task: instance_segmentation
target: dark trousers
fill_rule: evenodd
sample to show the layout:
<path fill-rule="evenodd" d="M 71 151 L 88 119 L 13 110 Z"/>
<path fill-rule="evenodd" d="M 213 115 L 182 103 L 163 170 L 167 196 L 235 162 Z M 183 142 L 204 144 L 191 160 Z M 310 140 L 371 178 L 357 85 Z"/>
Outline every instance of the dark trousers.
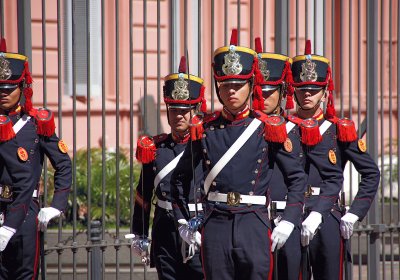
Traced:
<path fill-rule="evenodd" d="M 213 209 L 211 213 L 207 215 L 202 234 L 202 250 L 203 264 L 206 280 L 224 280 L 228 279 L 241 280 L 247 280 L 268 279 L 271 270 L 270 265 L 272 265 L 270 247 L 270 229 L 267 208 L 255 210 L 255 211 L 243 213 L 234 213 Z"/>
<path fill-rule="evenodd" d="M 35 279 L 37 278 L 39 259 L 39 233 L 37 229 L 37 216 L 39 211 L 39 207 L 36 201 L 32 200 L 26 217 L 22 225 L 11 239 L 6 248 L 1 254 L 0 271 L 0 279 Z"/>
<path fill-rule="evenodd" d="M 203 275 L 199 252 L 196 252 L 193 258 L 186 263 L 183 263 L 183 259 L 181 251 L 182 241 L 176 226 L 172 212 L 157 207 L 156 210 L 153 222 L 152 233 L 151 258 L 157 270 L 159 279 L 172 280 L 180 280 L 189 279 L 198 280 L 203 279 Z"/>
<path fill-rule="evenodd" d="M 344 253 L 343 246 L 343 241 L 341 237 L 340 229 L 339 227 L 341 214 L 337 211 L 333 211 L 324 219 L 323 223 L 317 233 L 311 241 L 309 247 L 309 253 L 312 273 L 315 280 L 341 280 L 342 278 Z"/>
<path fill-rule="evenodd" d="M 301 264 L 301 232 L 300 227 L 296 226 L 283 247 L 278 250 L 278 280 L 297 280 L 299 279 Z"/>

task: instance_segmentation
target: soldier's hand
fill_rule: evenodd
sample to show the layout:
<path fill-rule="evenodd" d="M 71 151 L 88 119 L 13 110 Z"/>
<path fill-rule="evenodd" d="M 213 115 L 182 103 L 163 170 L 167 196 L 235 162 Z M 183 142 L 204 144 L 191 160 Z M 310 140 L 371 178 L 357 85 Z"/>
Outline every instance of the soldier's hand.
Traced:
<path fill-rule="evenodd" d="M 55 208 L 51 207 L 46 207 L 41 209 L 38 215 L 39 229 L 39 230 L 43 231 L 43 232 L 47 230 L 47 226 L 50 220 L 61 215 L 61 211 Z"/>
<path fill-rule="evenodd" d="M 197 231 L 193 232 L 193 231 L 189 226 L 187 221 L 183 219 L 178 220 L 178 222 L 180 225 L 178 229 L 179 233 L 181 237 L 186 243 L 190 245 L 192 244 L 196 244 L 199 246 L 201 246 L 201 234 Z"/>
<path fill-rule="evenodd" d="M 148 238 L 143 238 L 134 234 L 128 234 L 124 236 L 126 239 L 130 239 L 131 245 L 131 250 L 136 256 L 141 257 L 142 263 L 143 263 L 147 265 L 149 264 L 149 250 L 148 252 L 150 242 Z"/>
<path fill-rule="evenodd" d="M 308 246 L 310 242 L 313 238 L 319 226 L 322 222 L 322 216 L 319 212 L 313 211 L 312 210 L 308 217 L 304 220 L 302 224 L 301 237 L 301 242 L 302 246 Z"/>
<path fill-rule="evenodd" d="M 286 242 L 294 228 L 294 224 L 290 222 L 283 220 L 282 219 L 274 229 L 271 236 L 272 242 L 271 249 L 272 253 L 275 249 L 280 249 Z"/>
<path fill-rule="evenodd" d="M 14 234 L 15 234 L 16 230 L 12 228 L 5 226 L 4 226 L 0 228 L 0 252 L 4 251 L 8 243 Z"/>
<path fill-rule="evenodd" d="M 360 218 L 356 215 L 351 213 L 346 213 L 341 219 L 340 226 L 341 234 L 344 239 L 349 239 L 353 233 L 353 229 L 354 225 L 359 219 Z"/>

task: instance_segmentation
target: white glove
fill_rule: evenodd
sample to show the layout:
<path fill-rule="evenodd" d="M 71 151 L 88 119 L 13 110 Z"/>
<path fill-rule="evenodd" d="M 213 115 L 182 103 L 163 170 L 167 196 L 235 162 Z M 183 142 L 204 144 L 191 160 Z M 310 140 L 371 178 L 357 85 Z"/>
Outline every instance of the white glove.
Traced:
<path fill-rule="evenodd" d="M 301 237 L 301 242 L 302 246 L 308 246 L 310 242 L 313 238 L 318 228 L 318 227 L 322 222 L 322 216 L 319 212 L 313 211 L 312 210 L 308 217 L 304 220 L 302 224 Z"/>
<path fill-rule="evenodd" d="M 46 207 L 41 209 L 38 215 L 39 227 L 40 230 L 44 232 L 47 230 L 47 226 L 50 220 L 61 215 L 61 211 L 53 207 Z"/>
<path fill-rule="evenodd" d="M 275 249 L 275 248 L 280 249 L 285 243 L 289 237 L 294 228 L 294 224 L 290 222 L 283 220 L 282 219 L 274 229 L 271 236 L 272 242 L 271 249 L 272 253 Z"/>
<path fill-rule="evenodd" d="M 196 244 L 199 246 L 201 246 L 201 235 L 197 230 L 194 234 L 193 231 L 188 227 L 188 223 L 185 219 L 181 219 L 177 221 L 180 225 L 178 229 L 179 233 L 181 237 L 186 243 L 190 245 L 192 244 Z"/>
<path fill-rule="evenodd" d="M 127 234 L 126 233 L 125 238 L 130 240 L 131 244 L 131 251 L 136 255 L 141 258 L 143 264 L 148 265 L 150 264 L 149 251 L 149 246 L 150 242 L 148 238 L 142 238 L 133 234 Z"/>
<path fill-rule="evenodd" d="M 349 239 L 353 233 L 353 227 L 355 223 L 359 220 L 359 217 L 357 215 L 350 213 L 346 213 L 341 219 L 340 225 L 340 229 L 342 237 L 345 239 Z"/>
<path fill-rule="evenodd" d="M 0 228 L 0 252 L 4 251 L 8 243 L 14 234 L 15 234 L 16 230 L 12 228 L 5 226 L 4 226 Z"/>

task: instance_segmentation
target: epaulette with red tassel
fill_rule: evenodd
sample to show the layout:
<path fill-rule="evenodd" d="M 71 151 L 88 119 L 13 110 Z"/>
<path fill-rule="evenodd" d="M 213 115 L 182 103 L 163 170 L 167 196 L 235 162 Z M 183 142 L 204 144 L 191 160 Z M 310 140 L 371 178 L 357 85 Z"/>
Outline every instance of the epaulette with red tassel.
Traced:
<path fill-rule="evenodd" d="M 203 126 L 203 122 L 202 118 L 198 117 L 199 116 L 194 116 L 190 121 L 190 136 L 192 141 L 200 140 L 202 137 L 204 130 Z"/>
<path fill-rule="evenodd" d="M 36 119 L 37 125 L 37 134 L 40 135 L 48 137 L 52 136 L 55 132 L 55 127 L 54 114 L 49 110 L 44 108 L 40 108 L 35 112 L 34 117 Z"/>
<path fill-rule="evenodd" d="M 16 136 L 14 131 L 13 128 L 13 124 L 11 120 L 8 116 L 4 115 L 0 115 L 0 142 L 4 142 L 8 141 Z"/>
<path fill-rule="evenodd" d="M 256 116 L 257 118 L 265 123 L 264 138 L 268 141 L 278 143 L 284 143 L 287 138 L 286 123 L 286 122 L 285 118 L 279 115 L 267 115 L 262 112 L 258 111 L 256 111 Z"/>
<path fill-rule="evenodd" d="M 332 122 L 336 123 L 337 133 L 337 137 L 339 141 L 344 142 L 352 142 L 357 140 L 358 138 L 354 122 L 347 118 L 338 119 L 340 118 L 334 118 L 336 119 L 331 119 Z"/>
<path fill-rule="evenodd" d="M 322 141 L 322 137 L 319 130 L 319 126 L 318 121 L 312 118 L 306 119 L 301 119 L 295 116 L 289 114 L 288 119 L 288 120 L 296 124 L 300 127 L 301 137 L 301 142 L 305 145 L 310 146 L 314 146 L 321 142 Z"/>
<path fill-rule="evenodd" d="M 143 135 L 137 140 L 137 144 L 136 157 L 138 161 L 144 164 L 150 163 L 151 162 L 155 160 L 156 150 L 156 145 L 152 137 L 146 135 Z"/>
<path fill-rule="evenodd" d="M 221 113 L 220 111 L 216 111 L 216 112 L 208 114 L 205 115 L 202 120 L 199 116 L 194 116 L 191 120 L 190 128 L 191 140 L 194 141 L 202 139 L 204 131 L 204 124 L 212 121 L 218 119 Z"/>

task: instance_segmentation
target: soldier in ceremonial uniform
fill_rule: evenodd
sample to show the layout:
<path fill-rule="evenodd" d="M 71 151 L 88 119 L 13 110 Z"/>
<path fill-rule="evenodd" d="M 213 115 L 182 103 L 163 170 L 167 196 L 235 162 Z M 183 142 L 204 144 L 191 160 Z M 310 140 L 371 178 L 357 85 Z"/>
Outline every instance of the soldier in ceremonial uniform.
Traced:
<path fill-rule="evenodd" d="M 2 168 L 0 179 L 3 191 L 0 207 L 5 219 L 3 228 L 7 228 L 14 233 L 2 255 L 2 260 L 0 264 L 0 279 L 35 279 L 37 275 L 39 251 L 39 239 L 38 228 L 45 230 L 49 221 L 53 218 L 59 216 L 66 206 L 72 180 L 71 161 L 67 153 L 67 145 L 55 135 L 55 126 L 53 113 L 46 109 L 36 109 L 32 107 L 32 78 L 29 70 L 28 59 L 25 55 L 6 52 L 5 40 L 3 38 L 0 49 L 0 112 L 8 118 L 19 147 L 18 152 L 19 161 L 31 167 L 30 177 L 34 184 L 25 184 L 22 189 L 12 185 L 12 179 L 15 175 L 12 170 Z M 39 183 L 45 154 L 49 159 L 55 170 L 54 180 L 55 188 L 52 204 L 48 207 L 39 209 Z M 4 190 L 8 187 L 10 191 L 9 195 L 4 195 Z M 19 215 L 14 214 L 17 208 Z"/>
<path fill-rule="evenodd" d="M 287 120 L 284 108 L 282 106 L 282 102 L 286 97 L 286 105 L 285 109 L 293 109 L 293 95 L 291 65 L 292 61 L 289 57 L 280 54 L 263 52 L 260 38 L 255 38 L 255 49 L 257 53 L 260 73 L 263 74 L 257 76 L 253 92 L 253 109 L 260 110 L 269 116 L 278 115 L 286 118 L 286 129 L 288 136 L 284 143 L 283 147 L 285 151 L 304 161 L 304 154 L 300 139 L 299 129 L 297 125 Z M 273 273 L 278 275 L 278 279 L 289 279 L 298 280 L 299 278 L 301 256 L 300 231 L 301 221 L 299 220 L 285 244 L 277 253 L 277 265 L 278 271 Z M 270 183 L 271 214 L 272 226 L 274 227 L 278 224 L 286 206 L 287 184 L 287 179 L 283 174 L 277 163 L 274 164 L 274 171 Z"/>
<path fill-rule="evenodd" d="M 283 143 L 287 137 L 284 119 L 278 116 L 270 118 L 263 113 L 250 110 L 248 104 L 252 91 L 253 78 L 258 68 L 258 61 L 255 51 L 246 47 L 237 46 L 237 31 L 233 29 L 230 45 L 215 50 L 213 68 L 218 98 L 223 105 L 223 110 L 206 116 L 201 123 L 192 126 L 192 149 L 187 148 L 172 176 L 172 185 L 179 193 L 183 193 L 191 180 L 190 163 L 201 163 L 204 171 L 203 178 L 206 210 L 202 232 L 202 261 L 206 279 L 268 279 L 271 269 L 271 250 L 282 247 L 301 216 L 304 197 L 304 172 L 296 157 L 282 149 Z M 282 219 L 271 235 L 271 228 L 268 211 L 269 200 L 269 185 L 275 160 L 281 168 L 283 173 L 288 179 L 287 207 L 282 215 Z M 181 208 L 186 202 L 180 199 L 175 201 Z"/>
<path fill-rule="evenodd" d="M 308 215 L 302 224 L 301 240 L 302 246 L 309 246 L 309 257 L 314 279 L 342 279 L 344 254 L 348 252 L 344 247 L 343 239 L 349 239 L 352 233 L 354 224 L 365 217 L 378 188 L 380 175 L 378 168 L 371 157 L 367 154 L 363 140 L 358 139 L 354 124 L 351 120 L 336 118 L 332 94 L 333 88 L 333 82 L 328 59 L 311 53 L 311 43 L 307 40 L 305 54 L 293 58 L 292 70 L 295 93 L 295 99 L 298 106 L 296 115 L 289 116 L 289 120 L 299 125 L 303 144 L 308 145 L 305 170 L 308 175 L 306 198 L 306 211 Z M 358 191 L 348 212 L 342 217 L 343 210 L 339 206 L 338 201 L 343 182 L 343 171 L 345 164 L 350 160 L 362 176 Z M 328 101 L 325 115 L 320 106 L 327 99 Z"/>
<path fill-rule="evenodd" d="M 206 102 L 204 98 L 204 87 L 202 79 L 193 75 L 189 75 L 186 70 L 186 58 L 182 57 L 178 73 L 171 74 L 165 77 L 164 90 L 164 100 L 167 106 L 168 121 L 171 129 L 171 133 L 163 134 L 153 137 L 143 136 L 138 140 L 137 159 L 143 164 L 142 171 L 136 193 L 132 229 L 134 235 L 131 247 L 136 254 L 145 258 L 148 244 L 149 221 L 152 202 L 154 193 L 157 200 L 152 230 L 150 261 L 151 266 L 155 265 L 160 279 L 204 279 L 198 250 L 195 243 L 190 248 L 186 248 L 186 243 L 181 240 L 176 221 L 174 217 L 173 210 L 184 214 L 187 219 L 202 212 L 202 206 L 200 202 L 195 205 L 194 196 L 195 186 L 200 183 L 190 183 L 182 198 L 189 203 L 187 209 L 174 209 L 171 201 L 170 178 L 173 171 L 188 144 L 190 136 L 189 123 L 191 116 L 199 111 L 206 111 Z M 198 167 L 195 172 L 202 171 Z M 196 178 L 201 179 L 200 174 Z M 201 194 L 197 193 L 199 199 Z"/>

